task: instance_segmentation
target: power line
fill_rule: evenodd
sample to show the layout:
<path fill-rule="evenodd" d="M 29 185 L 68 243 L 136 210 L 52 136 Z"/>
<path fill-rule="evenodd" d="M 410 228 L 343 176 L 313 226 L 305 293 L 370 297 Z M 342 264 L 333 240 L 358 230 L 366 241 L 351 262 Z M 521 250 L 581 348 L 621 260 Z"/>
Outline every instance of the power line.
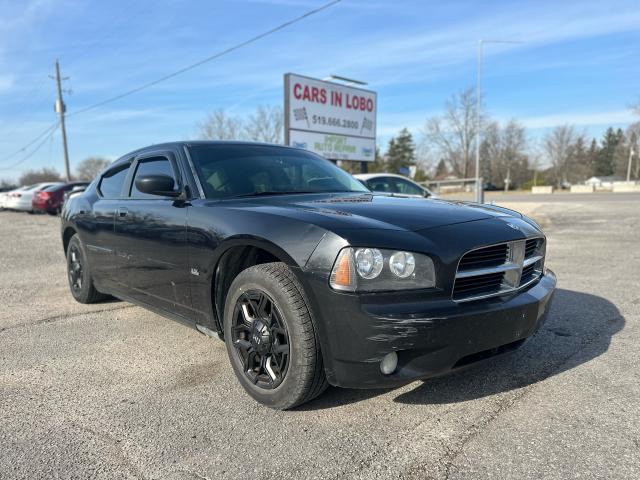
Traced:
<path fill-rule="evenodd" d="M 0 171 L 4 170 L 8 170 L 12 169 L 21 164 L 33 156 L 55 133 L 59 125 L 56 123 L 53 128 L 32 151 L 18 161 L 13 164 L 9 166 L 0 168 Z"/>
<path fill-rule="evenodd" d="M 21 153 L 27 150 L 30 146 L 34 144 L 40 139 L 44 136 L 58 128 L 58 122 L 54 122 L 37 136 L 24 146 L 2 159 L 2 161 L 7 161 L 15 157 Z"/>
<path fill-rule="evenodd" d="M 80 109 L 67 114 L 67 117 L 78 115 L 141 91 L 182 74 L 193 69 L 244 47 L 290 26 L 309 17 L 333 6 L 342 0 L 334 0 L 315 9 L 309 11 L 291 20 L 281 24 L 276 27 L 255 36 L 251 38 L 196 62 L 171 73 L 127 91 L 99 102 Z"/>
<path fill-rule="evenodd" d="M 81 114 L 117 100 L 121 99 L 175 77 L 244 47 L 286 28 L 307 18 L 331 7 L 343 0 L 333 0 L 317 8 L 311 10 L 295 18 L 237 44 L 171 73 L 117 95 L 67 114 L 67 117 Z M 48 135 L 44 141 L 51 137 L 60 124 L 56 122 L 24 146 L 3 159 L 5 161 L 15 157 L 26 150 L 44 136 Z M 0 168 L 0 170 L 8 170 L 20 164 L 37 152 L 44 142 L 40 142 L 35 150 L 19 161 L 8 167 Z"/>

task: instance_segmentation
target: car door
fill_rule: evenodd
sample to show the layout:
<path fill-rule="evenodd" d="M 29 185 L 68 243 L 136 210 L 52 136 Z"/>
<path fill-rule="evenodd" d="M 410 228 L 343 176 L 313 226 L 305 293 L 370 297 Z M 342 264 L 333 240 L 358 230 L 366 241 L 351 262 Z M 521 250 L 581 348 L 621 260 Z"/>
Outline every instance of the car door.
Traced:
<path fill-rule="evenodd" d="M 190 310 L 190 291 L 189 286 L 188 259 L 186 247 L 186 226 L 189 203 L 175 198 L 147 194 L 137 190 L 136 180 L 142 176 L 158 174 L 172 176 L 178 191 L 183 187 L 183 177 L 174 151 L 154 151 L 140 155 L 135 159 L 129 181 L 127 197 L 120 203 L 116 215 L 115 230 L 119 240 L 121 258 L 125 259 L 124 267 L 130 294 L 136 299 L 151 305 L 186 316 Z"/>
<path fill-rule="evenodd" d="M 92 275 L 110 291 L 115 290 L 122 290 L 127 283 L 121 268 L 123 259 L 118 256 L 118 239 L 115 233 L 114 225 L 116 212 L 124 193 L 124 189 L 131 164 L 130 160 L 118 163 L 102 174 L 96 188 L 96 199 L 91 206 L 90 221 L 83 221 L 82 237 L 85 244 L 88 258 L 92 271 Z"/>

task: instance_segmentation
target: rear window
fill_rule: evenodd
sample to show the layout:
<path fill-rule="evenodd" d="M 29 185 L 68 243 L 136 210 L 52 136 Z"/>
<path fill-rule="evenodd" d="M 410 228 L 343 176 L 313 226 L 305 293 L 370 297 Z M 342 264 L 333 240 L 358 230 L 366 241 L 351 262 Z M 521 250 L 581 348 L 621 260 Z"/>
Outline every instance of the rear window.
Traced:
<path fill-rule="evenodd" d="M 125 180 L 129 170 L 130 164 L 124 164 L 106 172 L 102 177 L 98 189 L 100 194 L 106 198 L 120 198 Z"/>

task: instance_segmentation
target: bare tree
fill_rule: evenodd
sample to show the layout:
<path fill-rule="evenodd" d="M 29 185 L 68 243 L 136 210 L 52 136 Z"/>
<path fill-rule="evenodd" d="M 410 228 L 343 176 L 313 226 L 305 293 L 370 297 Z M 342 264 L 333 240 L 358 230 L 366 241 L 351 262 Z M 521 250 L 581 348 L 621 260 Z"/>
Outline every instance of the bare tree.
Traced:
<path fill-rule="evenodd" d="M 111 161 L 105 158 L 99 157 L 88 157 L 79 163 L 76 167 L 76 176 L 78 180 L 82 180 L 89 181 L 93 180 L 99 173 L 111 163 Z"/>
<path fill-rule="evenodd" d="M 582 135 L 578 134 L 572 125 L 565 125 L 556 127 L 544 137 L 544 148 L 546 155 L 552 166 L 553 172 L 553 179 L 556 185 L 560 185 L 564 182 L 568 182 L 579 177 L 578 170 L 580 157 L 579 152 L 579 146 L 586 144 Z"/>
<path fill-rule="evenodd" d="M 6 179 L 0 179 L 0 192 L 2 192 L 16 188 L 16 186 L 14 182 L 10 180 Z"/>
<path fill-rule="evenodd" d="M 19 181 L 19 185 L 31 185 L 36 183 L 47 182 L 53 182 L 62 181 L 60 174 L 56 170 L 49 168 L 44 167 L 40 170 L 30 170 L 25 172 L 20 176 Z"/>
<path fill-rule="evenodd" d="M 476 114 L 477 110 L 475 93 L 471 87 L 467 89 L 455 94 L 446 102 L 444 115 L 428 119 L 423 131 L 424 141 L 440 152 L 440 156 L 448 163 L 453 173 L 467 179 L 473 172 L 472 164 L 475 141 L 477 130 Z M 485 120 L 481 118 L 481 125 Z"/>
<path fill-rule="evenodd" d="M 529 160 L 526 152 L 527 148 L 526 132 L 524 127 L 514 120 L 510 120 L 503 128 L 496 122 L 489 123 L 485 128 L 481 151 L 483 170 L 483 176 L 489 181 L 503 186 L 507 191 L 510 185 L 520 185 L 529 179 Z"/>
<path fill-rule="evenodd" d="M 201 139 L 208 140 L 237 140 L 241 139 L 242 131 L 242 122 L 238 117 L 230 116 L 222 109 L 218 109 L 207 116 L 207 118 L 198 125 L 198 135 Z"/>
<path fill-rule="evenodd" d="M 249 117 L 244 126 L 244 135 L 248 140 L 272 143 L 283 143 L 283 133 L 284 121 L 283 112 L 280 107 L 272 106 L 259 106 L 253 115 Z"/>

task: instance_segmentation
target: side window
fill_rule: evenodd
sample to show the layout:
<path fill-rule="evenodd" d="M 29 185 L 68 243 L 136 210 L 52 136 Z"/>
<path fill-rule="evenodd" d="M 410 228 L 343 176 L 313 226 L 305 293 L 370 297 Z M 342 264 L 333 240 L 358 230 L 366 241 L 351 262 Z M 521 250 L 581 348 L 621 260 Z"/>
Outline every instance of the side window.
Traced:
<path fill-rule="evenodd" d="M 126 164 L 110 170 L 103 175 L 98 186 L 99 193 L 105 198 L 113 199 L 116 198 L 120 198 L 124 182 L 129 170 L 130 164 Z"/>
<path fill-rule="evenodd" d="M 142 160 L 138 163 L 132 185 L 130 194 L 131 198 L 139 199 L 144 198 L 159 199 L 160 197 L 143 193 L 138 190 L 135 183 L 138 178 L 148 175 L 164 175 L 172 177 L 175 183 L 175 189 L 179 189 L 175 173 L 170 161 L 165 157 L 155 157 Z"/>
<path fill-rule="evenodd" d="M 393 185 L 390 182 L 388 177 L 381 177 L 379 178 L 375 178 L 368 181 L 367 184 L 370 189 L 375 192 L 384 192 L 393 193 L 394 191 Z"/>
<path fill-rule="evenodd" d="M 395 179 L 397 189 L 397 193 L 409 195 L 424 195 L 424 191 L 417 186 L 410 182 L 400 179 Z"/>

